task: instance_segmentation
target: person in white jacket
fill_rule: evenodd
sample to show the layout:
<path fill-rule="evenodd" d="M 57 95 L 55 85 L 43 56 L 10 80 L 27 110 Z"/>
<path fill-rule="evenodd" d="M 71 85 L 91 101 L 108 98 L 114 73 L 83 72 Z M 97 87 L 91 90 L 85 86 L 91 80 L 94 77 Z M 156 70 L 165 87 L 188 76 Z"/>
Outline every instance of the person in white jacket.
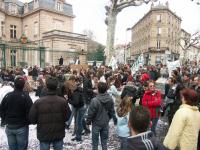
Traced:
<path fill-rule="evenodd" d="M 176 149 L 177 147 L 181 150 L 197 150 L 197 145 L 198 135 L 200 128 L 200 113 L 197 106 L 198 97 L 197 92 L 191 89 L 185 89 L 181 91 L 181 96 L 182 104 L 175 114 L 168 132 L 163 144 L 169 149 L 172 150 Z"/>
<path fill-rule="evenodd" d="M 116 87 L 114 83 L 115 83 L 115 78 L 114 77 L 110 77 L 108 80 L 110 81 L 108 81 L 109 83 L 109 88 L 107 92 L 111 95 L 109 96 L 112 96 L 114 103 L 116 103 L 116 99 L 121 96 L 122 91 L 121 90 L 119 91 Z"/>
<path fill-rule="evenodd" d="M 0 104 L 6 94 L 13 91 L 14 90 L 12 86 L 11 86 L 9 82 L 3 81 L 5 82 L 1 85 L 0 90 Z"/>

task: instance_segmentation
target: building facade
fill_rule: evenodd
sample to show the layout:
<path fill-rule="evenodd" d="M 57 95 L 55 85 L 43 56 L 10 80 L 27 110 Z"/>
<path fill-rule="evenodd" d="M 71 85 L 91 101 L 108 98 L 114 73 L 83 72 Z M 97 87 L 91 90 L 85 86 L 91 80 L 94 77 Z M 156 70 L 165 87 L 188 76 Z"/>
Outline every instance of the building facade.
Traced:
<path fill-rule="evenodd" d="M 132 35 L 131 52 L 131 56 L 136 59 L 142 52 L 144 55 L 145 64 L 150 64 L 154 65 L 160 63 L 166 63 L 166 60 L 174 60 L 178 59 L 179 55 L 179 49 L 180 51 L 179 43 L 181 32 L 181 18 L 179 17 L 169 9 L 169 6 L 167 2 L 165 5 L 159 3 L 157 6 L 151 5 L 151 8 L 149 12 L 135 24 L 132 28 Z"/>
<path fill-rule="evenodd" d="M 87 51 L 87 40 L 86 36 L 81 34 L 73 33 L 73 21 L 74 17 L 72 6 L 63 0 L 34 0 L 28 3 L 23 3 L 17 0 L 0 0 L 0 25 L 1 23 L 0 33 L 1 45 L 2 43 L 5 49 L 4 51 L 1 46 L 1 54 L 2 66 L 11 66 L 20 65 L 20 62 L 23 62 L 31 66 L 36 65 L 41 66 L 41 61 L 43 62 L 43 66 L 47 65 L 58 65 L 58 59 L 62 56 L 64 59 L 64 64 L 67 64 L 73 61 L 80 54 Z M 24 38 L 26 42 L 21 41 Z"/>

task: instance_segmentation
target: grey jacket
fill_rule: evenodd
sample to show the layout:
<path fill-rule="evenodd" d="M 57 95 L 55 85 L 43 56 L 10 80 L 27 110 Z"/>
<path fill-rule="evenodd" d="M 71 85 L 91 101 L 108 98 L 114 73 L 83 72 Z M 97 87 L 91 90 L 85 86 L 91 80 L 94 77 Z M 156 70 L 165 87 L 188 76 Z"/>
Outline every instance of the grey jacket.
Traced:
<path fill-rule="evenodd" d="M 100 94 L 98 95 L 94 98 L 92 100 L 89 107 L 88 112 L 87 120 L 87 124 L 91 124 L 100 127 L 106 127 L 108 125 L 109 121 L 111 118 L 115 118 L 114 102 L 113 101 L 112 97 L 107 93 L 103 94 Z"/>

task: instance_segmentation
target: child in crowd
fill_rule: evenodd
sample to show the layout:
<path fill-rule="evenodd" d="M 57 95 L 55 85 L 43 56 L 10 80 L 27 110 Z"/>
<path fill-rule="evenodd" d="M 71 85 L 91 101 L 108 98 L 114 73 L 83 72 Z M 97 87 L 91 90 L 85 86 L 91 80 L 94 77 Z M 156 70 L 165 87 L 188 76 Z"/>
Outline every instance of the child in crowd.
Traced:
<path fill-rule="evenodd" d="M 117 109 L 117 135 L 119 136 L 120 142 L 121 143 L 120 150 L 123 150 L 125 141 L 126 141 L 126 138 L 130 136 L 130 130 L 128 126 L 128 120 L 130 111 L 131 113 L 132 108 L 132 104 L 131 97 L 125 96 L 122 100 L 118 108 Z"/>

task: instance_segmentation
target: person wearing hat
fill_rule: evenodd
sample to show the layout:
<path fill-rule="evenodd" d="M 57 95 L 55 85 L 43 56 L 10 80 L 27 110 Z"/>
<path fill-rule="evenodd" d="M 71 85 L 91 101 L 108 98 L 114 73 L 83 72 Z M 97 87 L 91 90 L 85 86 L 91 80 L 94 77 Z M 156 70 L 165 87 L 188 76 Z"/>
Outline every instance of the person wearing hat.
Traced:
<path fill-rule="evenodd" d="M 57 150 L 62 150 L 63 148 L 63 139 L 65 136 L 65 122 L 70 118 L 71 112 L 71 111 L 65 98 L 58 96 L 57 93 L 58 81 L 56 77 L 48 77 L 46 83 L 47 91 L 47 95 L 43 97 L 42 97 L 36 101 L 35 102 L 32 107 L 29 114 L 29 119 L 32 124 L 37 124 L 37 137 L 40 142 L 40 150 L 50 150 L 50 145 L 53 144 L 54 149 Z"/>
<path fill-rule="evenodd" d="M 0 114 L 1 118 L 6 125 L 6 129 L 5 131 L 7 136 L 8 142 L 9 150 L 26 150 L 28 146 L 29 126 L 28 114 L 33 103 L 30 97 L 27 93 L 23 92 L 24 84 L 25 86 L 25 81 L 23 77 L 19 76 L 14 81 L 14 91 L 10 92 L 9 93 L 5 95 L 0 106 Z"/>

